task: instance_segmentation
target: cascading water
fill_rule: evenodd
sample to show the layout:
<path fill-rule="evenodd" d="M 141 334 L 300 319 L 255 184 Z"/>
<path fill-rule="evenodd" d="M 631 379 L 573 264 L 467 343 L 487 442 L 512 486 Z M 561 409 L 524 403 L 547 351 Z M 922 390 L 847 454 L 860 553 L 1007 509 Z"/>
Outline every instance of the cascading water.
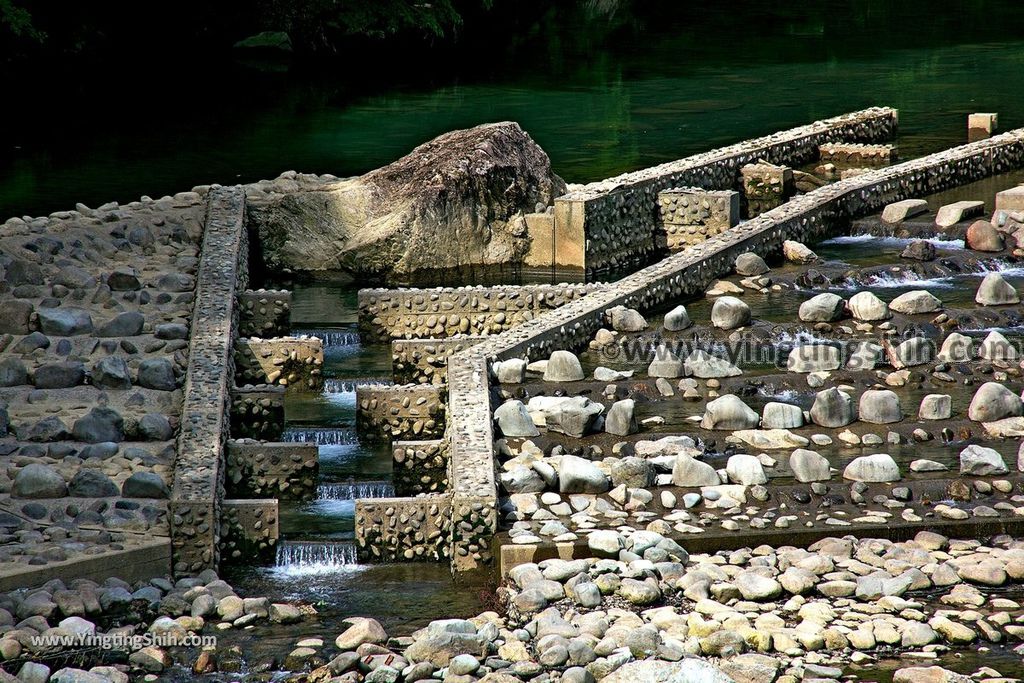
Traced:
<path fill-rule="evenodd" d="M 278 544 L 275 566 L 275 570 L 290 575 L 297 576 L 338 571 L 343 568 L 357 566 L 358 562 L 355 545 L 351 542 L 305 541 L 285 540 Z"/>
<path fill-rule="evenodd" d="M 386 498 L 394 496 L 394 487 L 390 481 L 351 481 L 340 483 L 321 483 L 317 489 L 317 500 L 351 500 L 363 498 Z"/>
<path fill-rule="evenodd" d="M 329 427 L 289 427 L 284 430 L 281 439 L 285 442 L 303 442 L 314 443 L 318 445 L 342 445 L 358 443 L 358 437 L 355 430 L 349 428 Z"/>

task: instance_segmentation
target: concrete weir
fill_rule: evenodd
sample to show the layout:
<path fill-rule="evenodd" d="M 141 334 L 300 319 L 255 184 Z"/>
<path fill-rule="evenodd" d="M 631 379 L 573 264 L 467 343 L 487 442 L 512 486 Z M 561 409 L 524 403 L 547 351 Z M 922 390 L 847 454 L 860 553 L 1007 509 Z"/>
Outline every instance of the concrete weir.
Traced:
<path fill-rule="evenodd" d="M 879 169 L 820 188 L 613 283 L 451 356 L 448 362 L 449 479 L 452 498 L 452 565 L 458 570 L 471 568 L 491 559 L 488 536 L 496 530 L 497 491 L 494 480 L 496 462 L 490 404 L 493 362 L 517 358 L 531 361 L 546 358 L 553 350 L 581 348 L 604 323 L 605 312 L 616 305 L 650 310 L 671 301 L 699 295 L 719 277 L 731 272 L 736 256 L 747 251 L 767 255 L 779 253 L 785 240 L 812 241 L 825 237 L 857 217 L 876 212 L 891 202 L 934 193 L 1024 166 L 1024 130 L 1018 130 L 893 166 Z M 647 207 L 652 216 L 658 211 L 655 203 Z M 652 219 L 641 219 L 641 224 L 647 226 Z"/>

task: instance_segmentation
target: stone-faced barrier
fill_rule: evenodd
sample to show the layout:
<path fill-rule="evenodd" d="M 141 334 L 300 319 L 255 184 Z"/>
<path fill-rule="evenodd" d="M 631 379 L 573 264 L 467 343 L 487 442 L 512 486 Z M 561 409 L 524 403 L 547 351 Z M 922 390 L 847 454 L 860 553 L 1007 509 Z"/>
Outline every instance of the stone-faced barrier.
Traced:
<path fill-rule="evenodd" d="M 439 386 L 446 383 L 447 373 L 447 358 L 454 353 L 460 352 L 481 341 L 482 337 L 452 337 L 444 339 L 434 339 L 396 340 L 391 343 L 393 376 L 394 381 L 399 384 L 431 384 Z"/>
<path fill-rule="evenodd" d="M 291 316 L 292 292 L 285 290 L 248 290 L 239 293 L 240 319 L 240 336 L 269 338 L 288 335 L 291 328 Z"/>

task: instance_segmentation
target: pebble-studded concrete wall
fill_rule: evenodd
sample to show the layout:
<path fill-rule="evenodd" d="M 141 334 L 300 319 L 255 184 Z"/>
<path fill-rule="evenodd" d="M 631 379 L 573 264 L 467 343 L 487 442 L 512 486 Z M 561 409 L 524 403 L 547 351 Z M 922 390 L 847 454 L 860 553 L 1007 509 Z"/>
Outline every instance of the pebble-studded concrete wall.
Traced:
<path fill-rule="evenodd" d="M 442 389 L 433 385 L 400 385 L 367 384 L 358 386 L 356 392 L 357 411 L 356 418 L 358 432 L 363 439 L 385 441 L 408 440 L 427 440 L 439 438 L 443 435 L 445 427 L 445 403 Z"/>
<path fill-rule="evenodd" d="M 562 284 L 558 285 L 541 285 L 413 289 L 362 289 L 358 294 L 360 336 L 366 341 L 385 342 L 395 339 L 445 338 L 457 335 L 481 335 L 496 334 L 536 317 L 541 312 L 553 309 L 595 289 L 595 285 Z"/>
<path fill-rule="evenodd" d="M 896 148 L 892 145 L 874 145 L 851 143 L 827 143 L 819 146 L 819 160 L 824 163 L 855 164 L 861 164 L 874 165 L 891 163 L 897 159 Z"/>
<path fill-rule="evenodd" d="M 231 388 L 231 436 L 238 438 L 247 438 L 272 441 L 280 438 L 284 428 L 284 409 L 285 387 L 260 384 Z"/>
<path fill-rule="evenodd" d="M 485 341 L 449 358 L 449 453 L 451 466 L 453 567 L 458 570 L 472 567 L 490 557 L 479 549 L 488 547 L 487 524 L 497 525 L 485 515 L 488 501 L 496 501 L 494 478 L 493 428 L 490 407 L 489 362 L 511 358 L 542 359 L 559 349 L 573 349 L 583 347 L 604 323 L 606 310 L 619 305 L 650 311 L 702 293 L 714 280 L 732 271 L 736 256 L 749 250 L 766 256 L 780 252 L 785 240 L 814 241 L 846 225 L 851 218 L 875 212 L 894 201 L 924 196 L 1024 166 L 1024 128 L 894 166 L 873 171 L 820 188 L 693 247 L 684 250 L 550 313 Z"/>
<path fill-rule="evenodd" d="M 447 359 L 452 354 L 466 349 L 482 340 L 482 337 L 452 337 L 447 339 L 405 340 L 396 340 L 392 342 L 392 365 L 394 381 L 399 384 L 431 384 L 439 386 L 445 384 L 447 375 Z"/>
<path fill-rule="evenodd" d="M 659 248 L 676 251 L 700 242 L 737 224 L 740 218 L 740 197 L 738 192 L 730 190 L 705 190 L 698 188 L 678 188 L 658 193 L 659 215 L 663 236 L 655 239 Z"/>
<path fill-rule="evenodd" d="M 891 108 L 873 108 L 822 121 L 594 183 L 555 199 L 555 221 L 573 224 L 558 229 L 579 230 L 586 238 L 587 279 L 593 279 L 601 273 L 646 262 L 655 250 L 654 234 L 657 228 L 657 193 L 674 187 L 694 186 L 708 189 L 736 189 L 740 167 L 760 160 L 793 166 L 805 164 L 816 159 L 819 145 L 830 141 L 875 142 L 889 139 L 896 133 L 898 114 Z"/>
<path fill-rule="evenodd" d="M 267 499 L 225 499 L 222 506 L 221 517 L 221 557 L 233 559 L 266 556 L 275 548 L 279 538 L 279 521 L 278 502 L 276 498 Z"/>
<path fill-rule="evenodd" d="M 356 501 L 355 521 L 357 554 L 362 559 L 370 559 L 376 561 L 406 561 L 427 560 L 438 561 L 447 557 L 451 518 L 449 497 L 445 495 L 429 495 L 413 498 L 375 499 L 361 499 Z"/>
<path fill-rule="evenodd" d="M 236 498 L 249 498 L 272 497 L 291 500 L 309 500 L 315 498 L 318 472 L 318 449 L 316 444 L 298 443 L 265 442 L 245 439 L 228 441 L 226 453 L 226 483 L 227 495 Z"/>
<path fill-rule="evenodd" d="M 246 290 L 239 294 L 240 318 L 240 337 L 274 337 L 287 335 L 291 328 L 290 320 L 292 296 L 291 292 L 286 290 L 260 290 Z"/>
<path fill-rule="evenodd" d="M 306 390 L 317 391 L 323 388 L 323 342 L 318 337 L 282 337 L 271 339 L 252 338 L 240 339 L 235 343 L 235 361 L 237 378 L 240 383 L 255 384 L 262 383 L 296 387 Z"/>
<path fill-rule="evenodd" d="M 785 203 L 794 193 L 793 170 L 787 167 L 764 163 L 745 165 L 741 170 L 742 197 L 745 215 L 752 217 L 758 216 Z"/>
<path fill-rule="evenodd" d="M 244 228 L 244 193 L 240 187 L 216 187 L 211 189 L 196 284 L 192 332 L 171 498 L 173 570 L 178 574 L 193 573 L 219 565 L 221 501 L 224 497 L 223 451 L 229 430 L 230 390 L 234 383 L 233 350 L 237 327 L 236 287 L 244 289 L 248 283 L 247 234 Z"/>
<path fill-rule="evenodd" d="M 448 466 L 447 443 L 444 439 L 426 441 L 397 441 L 392 444 L 393 464 L 393 481 L 396 494 L 400 496 L 412 496 L 422 493 L 441 493 L 447 490 L 448 482 Z"/>

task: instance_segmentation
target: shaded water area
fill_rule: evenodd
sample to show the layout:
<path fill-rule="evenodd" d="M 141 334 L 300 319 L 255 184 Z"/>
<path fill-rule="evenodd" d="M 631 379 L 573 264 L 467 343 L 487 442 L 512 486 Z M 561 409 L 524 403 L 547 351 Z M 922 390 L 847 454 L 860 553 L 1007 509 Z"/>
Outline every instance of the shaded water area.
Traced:
<path fill-rule="evenodd" d="M 74 117 L 62 107 L 13 107 L 0 138 L 0 215 L 31 215 L 72 208 L 77 201 L 91 206 L 181 191 L 201 183 L 234 183 L 274 177 L 286 169 L 348 176 L 380 167 L 441 132 L 497 120 L 517 120 L 551 156 L 554 170 L 570 182 L 591 181 L 869 105 L 884 104 L 901 109 L 901 153 L 911 157 L 964 140 L 967 112 L 998 111 L 1002 130 L 1022 124 L 1024 115 L 1018 4 L 1010 0 L 960 2 L 954 12 L 939 12 L 923 0 L 861 0 L 834 6 L 744 2 L 681 7 L 676 1 L 560 2 L 511 37 L 486 43 L 486 54 L 456 55 L 443 65 L 406 59 L 397 45 L 384 60 L 351 64 L 285 64 L 275 71 L 259 71 L 229 60 L 194 70 L 216 74 L 216 78 L 184 77 L 180 63 L 161 70 L 124 59 L 117 73 L 67 72 L 48 74 L 0 74 L 24 100 L 60 92 L 64 101 L 76 101 Z M 141 79 L 155 86 L 134 89 L 131 107 L 110 93 L 109 83 Z"/>

